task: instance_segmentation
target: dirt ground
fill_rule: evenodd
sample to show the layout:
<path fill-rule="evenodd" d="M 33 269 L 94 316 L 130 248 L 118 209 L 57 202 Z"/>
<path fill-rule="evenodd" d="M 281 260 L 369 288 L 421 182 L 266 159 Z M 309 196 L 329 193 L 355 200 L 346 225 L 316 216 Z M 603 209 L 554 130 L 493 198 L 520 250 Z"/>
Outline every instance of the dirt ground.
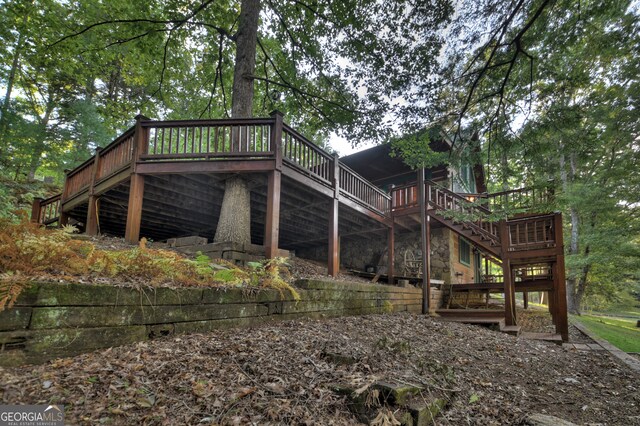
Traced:
<path fill-rule="evenodd" d="M 604 351 L 568 351 L 550 343 L 523 340 L 484 328 L 443 322 L 427 317 L 404 314 L 284 322 L 250 328 L 168 338 L 95 352 L 42 365 L 0 370 L 0 399 L 3 404 L 64 403 L 69 424 L 275 424 L 344 425 L 358 424 L 345 399 L 332 390 L 335 384 L 360 387 L 380 380 L 423 385 L 427 392 L 447 390 L 452 395 L 443 414 L 435 419 L 435 425 L 488 425 L 521 424 L 528 413 L 544 413 L 581 424 L 640 425 L 640 379 Z M 352 358 L 352 363 L 335 363 L 335 357 L 326 354 L 337 354 Z"/>

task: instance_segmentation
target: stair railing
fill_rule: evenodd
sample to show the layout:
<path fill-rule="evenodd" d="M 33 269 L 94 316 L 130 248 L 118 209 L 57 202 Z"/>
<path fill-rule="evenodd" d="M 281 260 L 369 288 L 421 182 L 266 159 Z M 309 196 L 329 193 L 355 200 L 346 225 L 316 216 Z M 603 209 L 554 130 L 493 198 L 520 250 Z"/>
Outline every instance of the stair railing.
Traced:
<path fill-rule="evenodd" d="M 425 183 L 425 190 L 427 203 L 438 210 L 442 211 L 444 216 L 449 216 L 448 219 L 461 224 L 477 234 L 486 238 L 496 245 L 500 245 L 499 228 L 498 223 L 487 219 L 491 212 L 489 209 L 477 203 L 469 201 L 467 198 L 452 191 L 428 179 Z"/>

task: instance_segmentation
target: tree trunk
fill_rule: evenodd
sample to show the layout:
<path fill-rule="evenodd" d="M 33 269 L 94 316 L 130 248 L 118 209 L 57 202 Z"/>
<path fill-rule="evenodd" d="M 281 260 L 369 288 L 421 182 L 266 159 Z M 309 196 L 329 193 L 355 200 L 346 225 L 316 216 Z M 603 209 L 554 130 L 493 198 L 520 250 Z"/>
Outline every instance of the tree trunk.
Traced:
<path fill-rule="evenodd" d="M 226 185 L 222 205 L 220 217 L 214 239 L 215 242 L 225 242 L 250 243 L 250 194 L 246 180 L 239 176 L 234 176 L 226 181 Z M 232 220 L 223 222 L 223 217 L 232 218 Z"/>
<path fill-rule="evenodd" d="M 253 91 L 253 75 L 255 70 L 258 20 L 260 12 L 260 0 L 242 0 L 238 31 L 236 37 L 236 55 L 232 99 L 232 118 L 247 118 L 252 117 Z M 251 243 L 250 214 L 250 192 L 247 182 L 240 176 L 236 175 L 226 181 L 221 211 L 215 235 L 214 242 L 230 242 Z M 234 131 L 231 143 L 235 145 L 238 135 Z"/>
<path fill-rule="evenodd" d="M 6 90 L 0 113 L 0 153 L 1 155 L 5 147 L 7 120 L 6 116 L 8 109 L 14 84 L 16 73 L 20 63 L 20 58 L 23 42 L 23 35 L 21 31 L 20 33 L 14 49 L 14 54 L 7 82 Z"/>

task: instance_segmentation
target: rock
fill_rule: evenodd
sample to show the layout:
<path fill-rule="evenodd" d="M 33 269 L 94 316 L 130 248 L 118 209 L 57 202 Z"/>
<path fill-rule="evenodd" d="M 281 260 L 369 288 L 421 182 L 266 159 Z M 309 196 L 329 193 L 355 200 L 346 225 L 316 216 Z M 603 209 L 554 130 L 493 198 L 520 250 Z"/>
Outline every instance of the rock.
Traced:
<path fill-rule="evenodd" d="M 533 414 L 528 416 L 525 420 L 525 424 L 531 426 L 578 426 L 573 423 L 559 418 L 554 416 L 539 414 Z"/>

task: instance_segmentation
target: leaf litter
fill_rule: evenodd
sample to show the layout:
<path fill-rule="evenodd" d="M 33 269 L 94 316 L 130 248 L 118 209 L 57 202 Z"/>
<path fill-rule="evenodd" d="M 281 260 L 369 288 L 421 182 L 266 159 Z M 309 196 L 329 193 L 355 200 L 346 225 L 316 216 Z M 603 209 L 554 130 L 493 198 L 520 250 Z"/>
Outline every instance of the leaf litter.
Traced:
<path fill-rule="evenodd" d="M 349 409 L 347 397 L 334 391 L 337 384 L 361 391 L 378 381 L 418 385 L 428 392 L 448 391 L 449 402 L 442 414 L 434 419 L 434 424 L 453 425 L 477 424 L 484 425 L 523 424 L 528 413 L 543 413 L 581 424 L 640 425 L 640 397 L 638 376 L 620 364 L 605 351 L 567 351 L 551 343 L 524 340 L 479 327 L 443 322 L 419 315 L 397 314 L 280 322 L 249 328 L 230 329 L 217 332 L 169 337 L 52 361 L 45 365 L 0 369 L 0 399 L 3 404 L 64 404 L 68 424 L 215 425 L 280 425 L 351 425 L 359 422 Z M 390 407 L 381 407 L 375 424 L 395 424 Z"/>

